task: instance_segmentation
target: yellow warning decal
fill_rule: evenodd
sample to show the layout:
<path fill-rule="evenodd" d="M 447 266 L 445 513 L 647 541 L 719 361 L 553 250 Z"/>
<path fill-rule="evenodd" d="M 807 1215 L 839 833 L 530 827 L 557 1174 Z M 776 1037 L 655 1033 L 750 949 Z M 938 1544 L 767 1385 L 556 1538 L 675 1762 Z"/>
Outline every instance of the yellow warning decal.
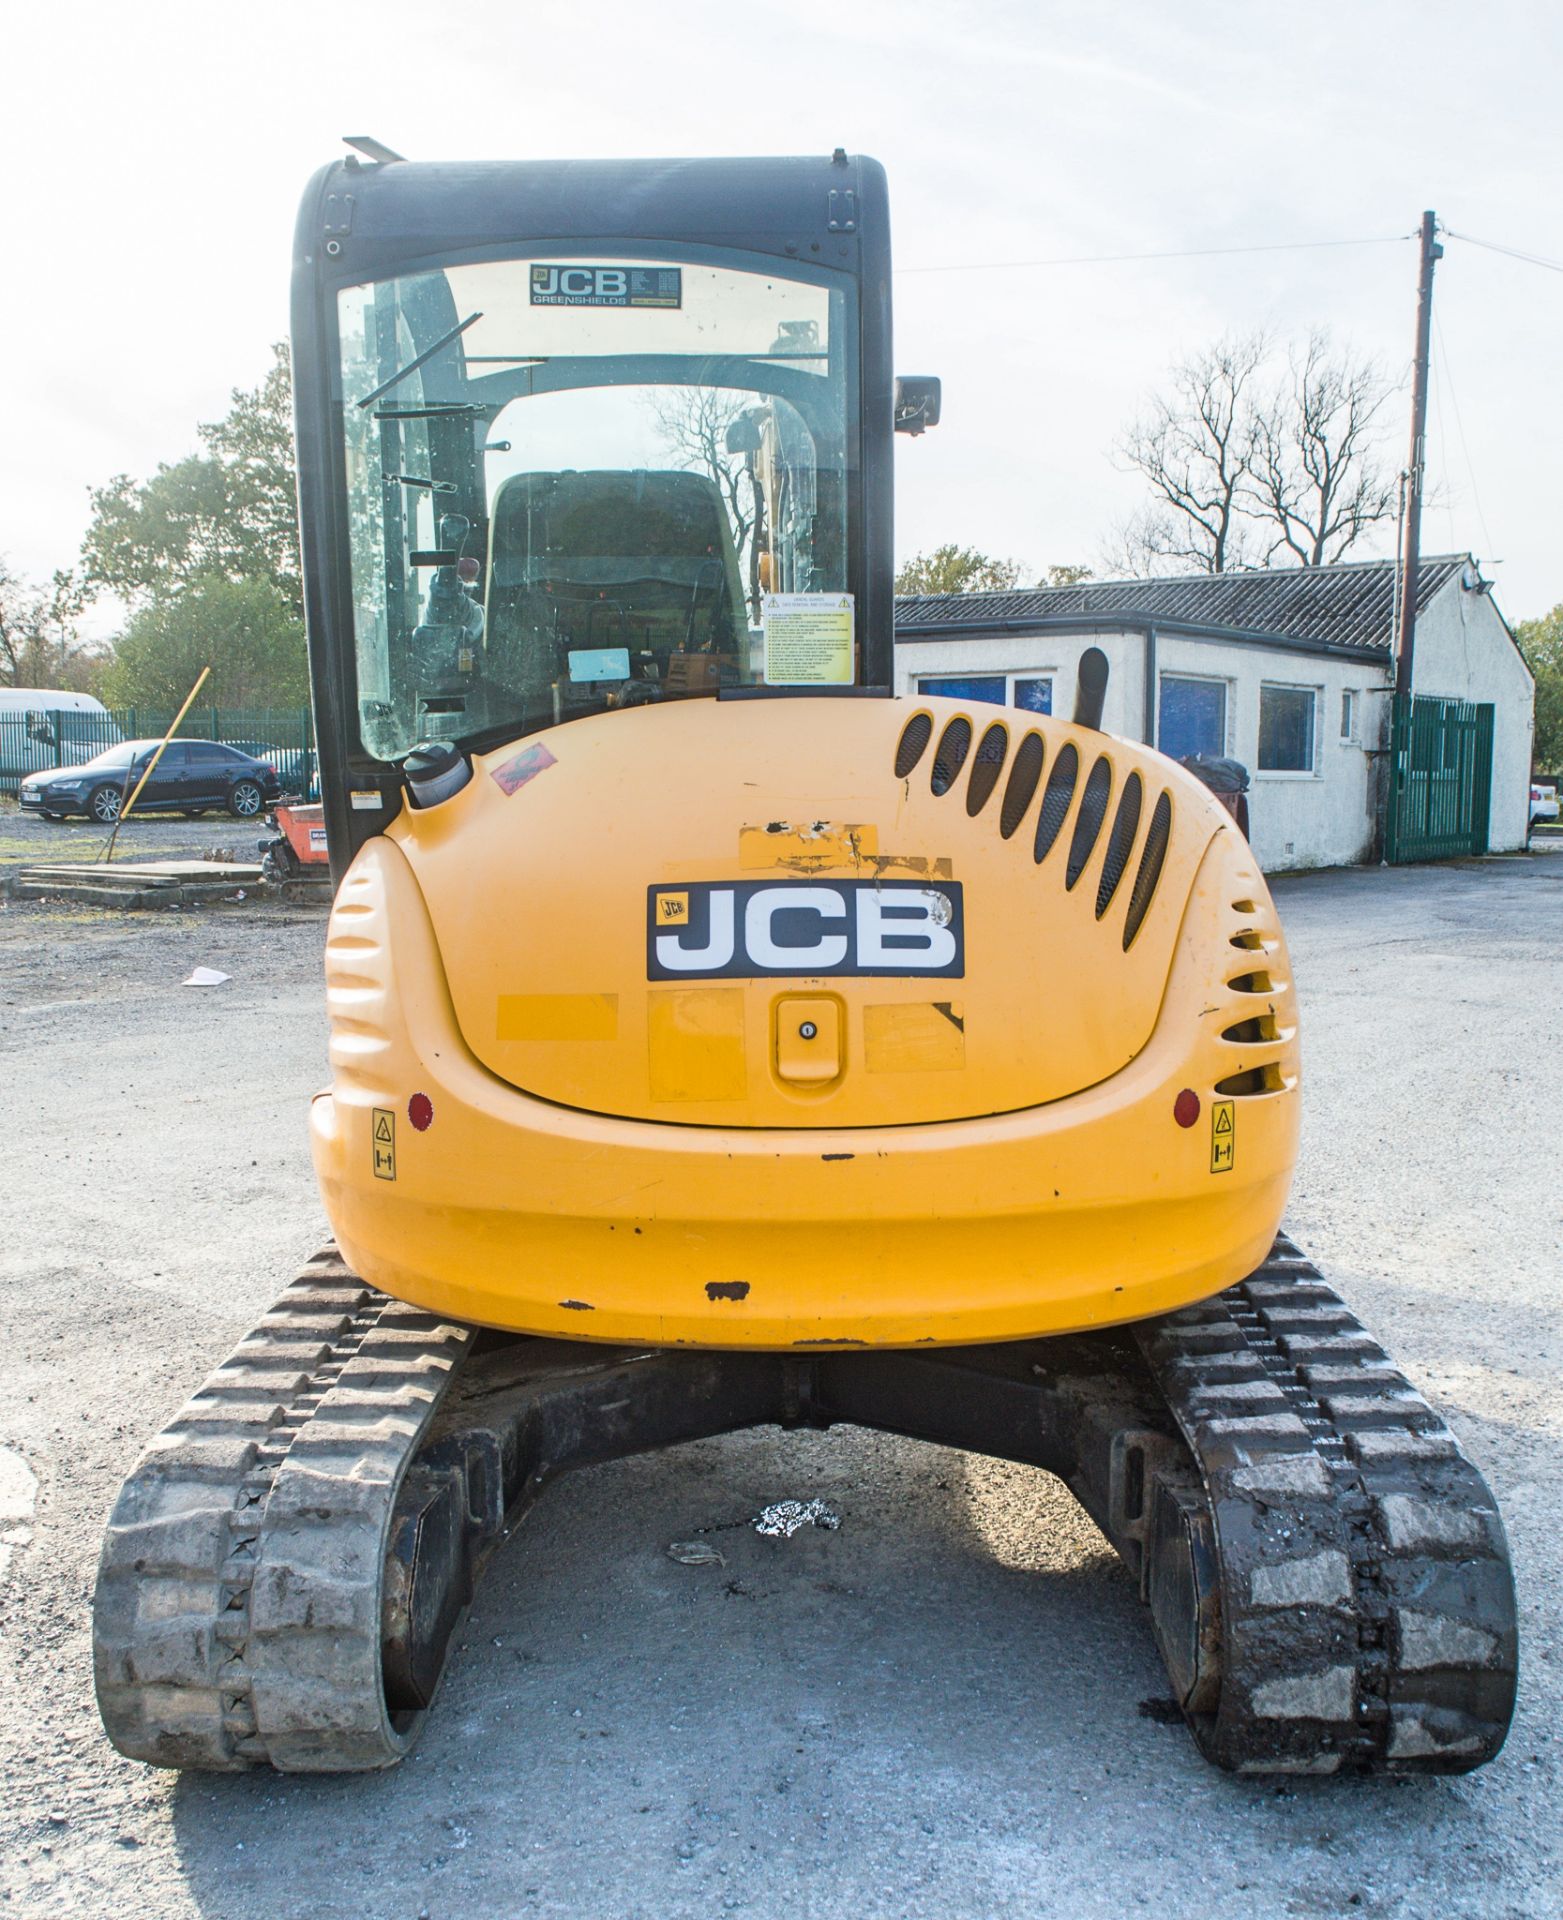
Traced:
<path fill-rule="evenodd" d="M 1212 1174 L 1232 1170 L 1235 1159 L 1235 1102 L 1230 1099 L 1214 1101 L 1212 1107 L 1211 1170 Z"/>
<path fill-rule="evenodd" d="M 395 1115 L 393 1110 L 376 1108 L 372 1112 L 372 1156 L 374 1177 L 395 1181 L 396 1177 L 395 1162 Z"/>
<path fill-rule="evenodd" d="M 689 921 L 688 891 L 658 893 L 655 898 L 655 917 L 657 926 L 678 926 L 687 925 Z"/>

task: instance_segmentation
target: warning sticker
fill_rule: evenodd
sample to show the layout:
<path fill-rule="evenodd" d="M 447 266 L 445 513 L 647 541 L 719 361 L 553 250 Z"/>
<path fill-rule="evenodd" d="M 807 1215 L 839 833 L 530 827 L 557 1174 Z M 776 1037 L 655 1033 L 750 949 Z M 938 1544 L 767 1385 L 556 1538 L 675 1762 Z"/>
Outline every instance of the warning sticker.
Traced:
<path fill-rule="evenodd" d="M 762 595 L 765 682 L 771 686 L 851 685 L 854 678 L 854 600 L 851 594 L 825 593 L 797 593 Z"/>
<path fill-rule="evenodd" d="M 1232 1170 L 1235 1159 L 1235 1104 L 1232 1099 L 1213 1101 L 1212 1109 L 1211 1170 L 1212 1174 Z"/>
<path fill-rule="evenodd" d="M 556 758 L 545 744 L 535 741 L 498 766 L 490 769 L 490 776 L 508 797 L 548 768 L 557 764 Z"/>
<path fill-rule="evenodd" d="M 395 1114 L 392 1109 L 372 1109 L 372 1164 L 375 1177 L 392 1181 L 396 1180 L 395 1157 Z"/>

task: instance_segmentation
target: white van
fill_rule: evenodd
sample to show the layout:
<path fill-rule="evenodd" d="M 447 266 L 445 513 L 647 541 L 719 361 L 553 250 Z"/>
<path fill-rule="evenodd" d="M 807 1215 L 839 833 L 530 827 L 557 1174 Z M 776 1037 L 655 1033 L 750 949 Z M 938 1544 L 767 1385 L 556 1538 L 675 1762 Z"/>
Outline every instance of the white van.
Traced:
<path fill-rule="evenodd" d="M 122 741 L 122 733 L 100 700 L 91 695 L 69 691 L 0 687 L 0 785 L 12 790 L 24 774 L 60 766 L 80 764 Z"/>

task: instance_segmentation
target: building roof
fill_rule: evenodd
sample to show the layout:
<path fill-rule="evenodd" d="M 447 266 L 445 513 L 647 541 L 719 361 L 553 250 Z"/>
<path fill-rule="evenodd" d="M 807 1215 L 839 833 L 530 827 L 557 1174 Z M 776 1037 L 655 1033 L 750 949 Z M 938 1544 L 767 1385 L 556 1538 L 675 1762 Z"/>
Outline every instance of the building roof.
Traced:
<path fill-rule="evenodd" d="M 1310 568 L 1299 567 L 974 593 L 900 596 L 896 601 L 896 632 L 901 640 L 951 631 L 1042 622 L 1088 626 L 1097 618 L 1115 625 L 1160 623 L 1276 637 L 1281 640 L 1385 654 L 1392 648 L 1395 563 L 1388 559 Z M 1417 613 L 1471 561 L 1465 554 L 1425 557 L 1418 567 Z"/>

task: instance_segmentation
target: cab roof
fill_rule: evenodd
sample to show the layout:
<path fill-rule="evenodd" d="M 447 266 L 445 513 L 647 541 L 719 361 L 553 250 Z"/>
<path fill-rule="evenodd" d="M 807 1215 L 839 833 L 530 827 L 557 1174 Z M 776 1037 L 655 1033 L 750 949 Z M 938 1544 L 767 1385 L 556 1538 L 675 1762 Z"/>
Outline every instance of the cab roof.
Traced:
<path fill-rule="evenodd" d="M 351 269 L 350 278 L 376 277 L 409 259 L 533 243 L 567 243 L 575 250 L 601 242 L 649 241 L 746 249 L 812 265 L 857 271 L 865 249 L 888 253 L 887 195 L 883 170 L 875 160 L 838 151 L 835 156 L 709 159 L 388 162 L 365 165 L 353 156 L 324 168 L 315 177 L 301 207 L 295 264 L 309 266 L 323 245 L 333 271 Z"/>

